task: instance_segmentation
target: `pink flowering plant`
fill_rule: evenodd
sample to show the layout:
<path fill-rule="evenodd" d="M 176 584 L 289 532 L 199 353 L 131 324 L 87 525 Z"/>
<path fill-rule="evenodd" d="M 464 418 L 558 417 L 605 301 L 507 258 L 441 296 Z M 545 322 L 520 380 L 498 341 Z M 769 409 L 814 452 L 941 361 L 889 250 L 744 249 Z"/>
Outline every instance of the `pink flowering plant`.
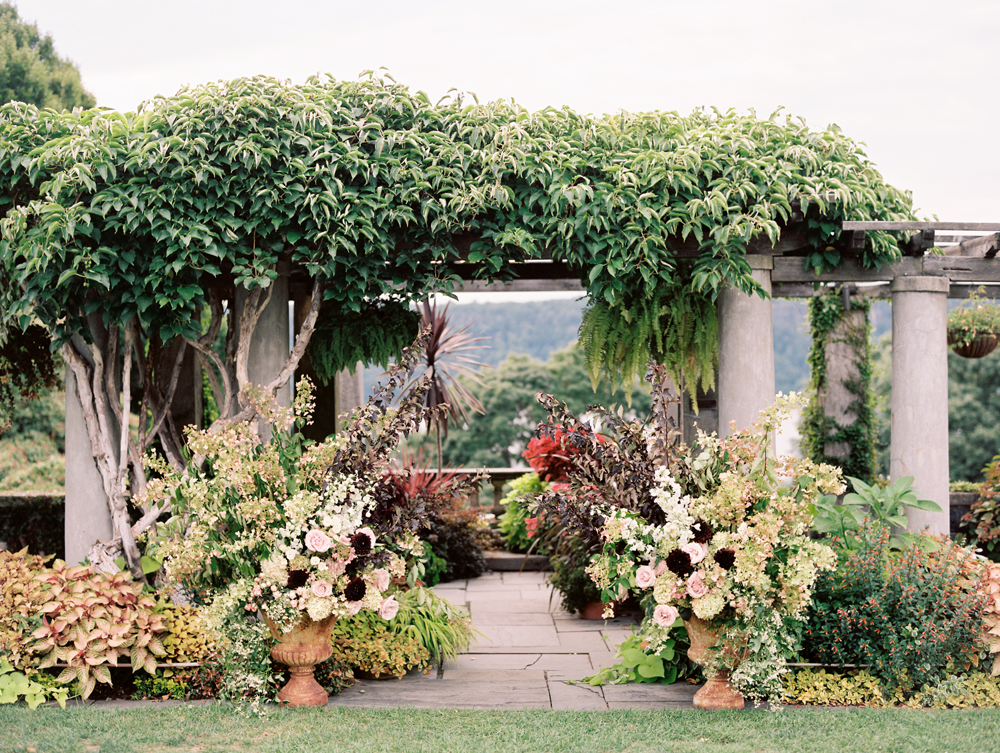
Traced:
<path fill-rule="evenodd" d="M 772 436 L 790 410 L 802 400 L 780 397 L 753 426 L 724 438 L 699 433 L 696 450 L 656 440 L 670 431 L 662 425 L 633 426 L 604 414 L 601 426 L 611 425 L 615 438 L 605 451 L 595 443 L 585 462 L 571 470 L 571 493 L 543 503 L 543 507 L 576 508 L 576 519 L 596 527 L 603 545 L 587 569 L 607 604 L 629 592 L 639 599 L 647 614 L 640 629 L 649 651 L 655 651 L 683 621 L 697 618 L 708 622 L 721 637 L 707 671 L 732 668 L 732 682 L 747 696 L 758 700 L 779 694 L 786 656 L 795 656 L 798 635 L 819 571 L 834 569 L 837 557 L 829 547 L 809 537 L 816 501 L 843 490 L 839 469 L 789 457 L 774 458 L 771 448 Z M 577 441 L 587 444 L 586 434 L 580 433 Z"/>

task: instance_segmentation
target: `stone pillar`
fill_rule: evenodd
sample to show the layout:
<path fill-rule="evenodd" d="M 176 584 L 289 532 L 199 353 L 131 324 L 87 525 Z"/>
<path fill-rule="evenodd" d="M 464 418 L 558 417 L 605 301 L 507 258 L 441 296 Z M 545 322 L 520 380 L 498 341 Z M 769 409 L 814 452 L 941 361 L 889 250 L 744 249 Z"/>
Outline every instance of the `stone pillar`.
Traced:
<path fill-rule="evenodd" d="M 947 344 L 946 339 L 948 279 L 943 277 L 896 277 L 892 284 L 892 376 L 890 474 L 893 480 L 905 476 L 913 476 L 915 492 L 920 499 L 931 499 L 943 508 L 941 513 L 917 510 L 909 511 L 909 531 L 920 531 L 929 525 L 931 534 L 949 534 L 949 465 Z"/>
<path fill-rule="evenodd" d="M 249 379 L 254 385 L 261 386 L 268 384 L 278 373 L 287 360 L 290 351 L 289 338 L 289 270 L 280 264 L 278 277 L 271 283 L 273 290 L 269 301 L 258 320 L 250 345 L 248 364 Z M 291 392 L 287 385 L 277 390 L 276 397 L 277 404 L 288 408 L 291 403 Z M 247 291 L 239 287 L 236 292 L 236 309 L 241 315 L 247 296 Z M 265 439 L 269 436 L 269 431 L 261 431 L 261 437 Z"/>
<path fill-rule="evenodd" d="M 362 405 L 365 400 L 363 383 L 364 365 L 359 361 L 353 374 L 346 368 L 335 375 L 335 409 L 338 433 L 342 428 L 347 413 Z"/>
<path fill-rule="evenodd" d="M 105 492 L 103 479 L 96 464 L 73 371 L 67 366 L 65 374 L 65 401 L 66 405 L 65 428 L 65 528 L 64 532 L 65 560 L 69 565 L 79 564 L 87 557 L 91 546 L 100 541 L 109 541 L 114 537 L 109 502 Z M 106 341 L 107 334 L 96 317 L 91 317 L 91 331 L 98 347 L 102 347 Z M 109 416 L 107 422 L 112 434 L 112 445 L 118 450 L 120 437 L 114 419 Z M 83 352 L 87 352 L 87 347 L 80 347 Z"/>
<path fill-rule="evenodd" d="M 841 319 L 833 326 L 828 335 L 824 353 L 826 369 L 826 384 L 817 396 L 818 404 L 827 418 L 833 419 L 839 427 L 847 427 L 856 423 L 858 418 L 855 408 L 859 395 L 849 387 L 860 383 L 859 338 L 866 338 L 867 322 L 864 311 L 859 308 L 844 313 Z M 829 458 L 834 458 L 844 462 L 850 458 L 853 448 L 849 442 L 826 442 L 822 453 Z"/>
<path fill-rule="evenodd" d="M 720 436 L 727 436 L 732 433 L 731 422 L 735 422 L 736 431 L 746 427 L 758 419 L 760 411 L 772 404 L 775 396 L 775 382 L 771 298 L 763 299 L 756 295 L 750 296 L 728 285 L 722 292 L 719 299 L 719 342 L 718 423 Z M 772 256 L 746 255 L 754 278 L 770 296 L 771 289 Z"/>

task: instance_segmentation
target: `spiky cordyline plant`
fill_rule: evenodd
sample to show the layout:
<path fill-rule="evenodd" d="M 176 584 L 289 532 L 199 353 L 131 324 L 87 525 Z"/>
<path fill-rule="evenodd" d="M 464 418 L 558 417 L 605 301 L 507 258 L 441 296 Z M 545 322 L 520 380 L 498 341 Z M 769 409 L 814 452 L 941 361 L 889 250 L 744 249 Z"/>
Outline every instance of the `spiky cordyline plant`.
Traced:
<path fill-rule="evenodd" d="M 434 413 L 428 427 L 436 434 L 438 470 L 442 469 L 442 439 L 448 436 L 449 419 L 468 420 L 470 411 L 485 413 L 482 403 L 457 377 L 464 376 L 476 383 L 482 384 L 474 368 L 487 365 L 468 356 L 468 352 L 484 348 L 480 343 L 487 338 L 471 336 L 468 325 L 456 330 L 451 329 L 448 316 L 448 305 L 439 310 L 435 301 L 424 301 L 421 305 L 422 327 L 429 330 L 429 335 L 425 340 L 423 362 L 413 370 L 412 380 L 417 380 L 425 376 L 430 377 L 430 386 L 425 395 L 425 405 Z"/>

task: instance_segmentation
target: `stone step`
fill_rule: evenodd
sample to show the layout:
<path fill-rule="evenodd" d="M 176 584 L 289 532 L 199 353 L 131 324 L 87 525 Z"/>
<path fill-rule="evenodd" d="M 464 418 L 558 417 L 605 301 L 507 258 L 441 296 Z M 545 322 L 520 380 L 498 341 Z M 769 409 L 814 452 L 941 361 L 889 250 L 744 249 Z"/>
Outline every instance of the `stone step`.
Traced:
<path fill-rule="evenodd" d="M 534 554 L 517 554 L 499 550 L 489 550 L 484 552 L 487 567 L 494 572 L 529 571 L 535 572 L 550 570 L 548 557 Z"/>

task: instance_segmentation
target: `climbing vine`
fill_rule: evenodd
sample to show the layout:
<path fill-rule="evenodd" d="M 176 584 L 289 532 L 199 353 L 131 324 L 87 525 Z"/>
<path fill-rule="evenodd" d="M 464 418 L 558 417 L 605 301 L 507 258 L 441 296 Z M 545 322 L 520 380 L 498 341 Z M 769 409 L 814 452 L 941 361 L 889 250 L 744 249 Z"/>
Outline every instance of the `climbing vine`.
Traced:
<path fill-rule="evenodd" d="M 805 455 L 814 461 L 840 466 L 845 474 L 871 483 L 875 475 L 875 439 L 877 431 L 875 425 L 874 397 L 871 387 L 872 366 L 870 349 L 869 300 L 861 296 L 850 298 L 850 310 L 864 312 L 861 325 L 838 329 L 848 312 L 844 305 L 844 295 L 828 290 L 810 300 L 809 314 L 812 339 L 809 361 L 811 371 L 810 388 L 813 394 L 800 423 L 801 447 Z M 824 412 L 823 401 L 829 387 L 826 355 L 827 347 L 834 336 L 846 344 L 853 353 L 858 372 L 856 377 L 842 383 L 853 396 L 848 408 L 857 417 L 852 424 L 842 425 Z M 847 458 L 827 455 L 826 450 L 830 444 L 846 444 L 850 448 Z"/>

